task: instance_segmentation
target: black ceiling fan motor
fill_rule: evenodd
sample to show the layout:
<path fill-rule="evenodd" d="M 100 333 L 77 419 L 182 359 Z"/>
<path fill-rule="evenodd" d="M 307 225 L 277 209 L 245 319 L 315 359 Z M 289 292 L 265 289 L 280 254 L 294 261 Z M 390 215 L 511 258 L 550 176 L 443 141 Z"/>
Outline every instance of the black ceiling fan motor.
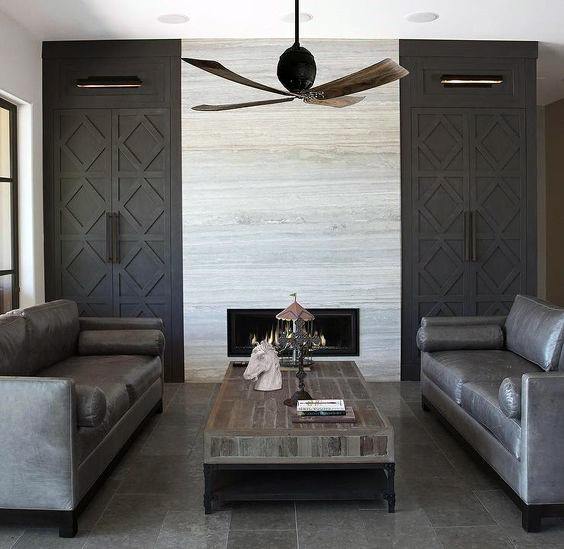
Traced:
<path fill-rule="evenodd" d="M 299 93 L 311 88 L 315 80 L 316 74 L 316 65 L 314 57 L 310 51 L 298 44 L 295 44 L 283 52 L 280 58 L 277 69 L 277 76 L 282 85 L 289 91 L 293 93 Z"/>

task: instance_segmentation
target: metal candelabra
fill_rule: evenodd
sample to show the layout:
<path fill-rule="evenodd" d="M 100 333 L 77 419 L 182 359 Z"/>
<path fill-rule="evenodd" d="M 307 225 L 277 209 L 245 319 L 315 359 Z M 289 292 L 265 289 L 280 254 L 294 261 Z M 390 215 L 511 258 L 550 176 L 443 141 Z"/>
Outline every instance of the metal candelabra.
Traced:
<path fill-rule="evenodd" d="M 285 400 L 284 404 L 288 406 L 296 407 L 298 400 L 311 400 L 312 398 L 305 388 L 305 379 L 307 375 L 304 369 L 304 356 L 306 351 L 319 346 L 321 342 L 320 336 L 308 332 L 306 328 L 306 322 L 301 318 L 292 321 L 292 331 L 289 333 L 283 330 L 278 339 L 278 346 L 280 351 L 288 349 L 292 349 L 297 360 L 297 370 L 296 377 L 298 380 L 298 390 L 293 394 L 291 398 Z"/>

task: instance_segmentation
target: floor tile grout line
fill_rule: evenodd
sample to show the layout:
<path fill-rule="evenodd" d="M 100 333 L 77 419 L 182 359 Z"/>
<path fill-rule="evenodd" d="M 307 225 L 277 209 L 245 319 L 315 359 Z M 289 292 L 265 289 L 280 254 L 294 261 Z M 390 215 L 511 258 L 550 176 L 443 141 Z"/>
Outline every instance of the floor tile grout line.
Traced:
<path fill-rule="evenodd" d="M 431 439 L 436 447 L 446 460 L 453 469 L 456 475 L 464 479 L 464 477 L 460 471 L 459 471 L 454 462 L 447 452 L 443 448 L 431 431 L 425 426 L 424 422 L 420 421 L 415 415 L 415 418 L 422 427 L 423 429 Z M 487 514 L 491 516 L 489 512 L 482 503 L 474 493 L 474 496 L 484 508 Z M 475 492 L 475 488 L 471 488 L 470 492 Z M 453 440 L 458 443 L 454 437 L 450 435 Z M 431 412 L 425 412 L 428 413 L 433 413 Z"/>
<path fill-rule="evenodd" d="M 296 542 L 296 549 L 300 549 L 299 536 L 298 526 L 297 513 L 297 507 L 295 499 L 293 503 L 294 505 L 294 516 L 295 522 Z"/>
<path fill-rule="evenodd" d="M 13 549 L 20 540 L 25 534 L 27 530 L 25 528 L 20 534 L 14 541 L 12 545 L 10 545 L 10 549 Z"/>
<path fill-rule="evenodd" d="M 504 529 L 505 531 L 506 526 L 502 524 L 494 517 L 493 517 L 480 497 L 477 490 L 472 490 L 475 496 L 482 505 L 490 515 L 495 522 L 497 526 Z M 497 490 L 490 490 L 493 491 L 499 491 Z"/>
<path fill-rule="evenodd" d="M 439 530 L 457 529 L 462 528 L 495 528 L 500 525 L 496 524 L 481 524 L 463 525 L 437 526 L 432 527 Z"/>
<path fill-rule="evenodd" d="M 172 512 L 168 508 L 164 515 L 162 522 L 156 537 L 155 542 L 153 547 L 156 548 L 158 544 L 159 540 L 159 538 L 163 530 L 165 522 L 170 512 Z"/>
<path fill-rule="evenodd" d="M 449 457 L 431 431 L 427 429 L 423 422 L 421 421 L 415 416 L 416 421 L 418 422 L 433 441 L 435 445 L 438 449 L 440 453 L 444 456 L 446 460 L 451 466 L 457 475 L 459 476 L 464 480 L 463 476 L 455 466 L 453 462 Z M 481 500 L 476 492 L 476 489 L 472 488 L 469 491 L 474 498 L 483 509 L 487 516 L 491 518 L 496 526 L 501 526 L 498 522 L 492 515 Z M 431 524 L 436 531 L 436 527 Z M 400 394 L 400 398 L 403 399 L 403 398 Z M 457 440 L 453 437 L 452 437 L 455 441 Z M 426 514 L 425 510 L 422 511 Z M 431 411 L 426 413 L 432 413 Z M 491 491 L 495 491 L 493 488 Z"/>
<path fill-rule="evenodd" d="M 437 527 L 433 526 L 431 522 L 431 527 L 434 533 L 435 538 L 443 549 L 448 549 L 444 544 L 440 538 L 439 538 L 437 530 Z"/>
<path fill-rule="evenodd" d="M 441 545 L 444 546 L 440 540 L 437 535 L 436 527 L 433 524 L 427 512 L 424 508 L 420 506 L 418 500 L 418 505 L 421 509 L 426 518 L 434 532 L 435 536 Z M 426 433 L 430 436 L 433 441 L 435 446 L 441 451 L 440 447 L 436 441 L 418 418 L 414 415 L 415 419 L 423 428 Z M 400 399 L 407 403 L 400 394 Z"/>
<path fill-rule="evenodd" d="M 229 536 L 231 531 L 232 515 L 232 509 L 230 509 L 229 512 L 229 522 L 227 530 L 227 535 L 225 539 L 225 544 L 224 549 L 226 549 L 228 548 Z"/>
<path fill-rule="evenodd" d="M 94 522 L 88 533 L 88 534 L 84 543 L 81 548 L 83 549 L 86 547 L 90 539 L 93 532 L 105 513 L 109 507 L 111 503 L 118 494 L 119 487 L 124 482 L 119 480 L 119 485 L 108 500 L 107 504 L 103 508 L 98 517 Z"/>

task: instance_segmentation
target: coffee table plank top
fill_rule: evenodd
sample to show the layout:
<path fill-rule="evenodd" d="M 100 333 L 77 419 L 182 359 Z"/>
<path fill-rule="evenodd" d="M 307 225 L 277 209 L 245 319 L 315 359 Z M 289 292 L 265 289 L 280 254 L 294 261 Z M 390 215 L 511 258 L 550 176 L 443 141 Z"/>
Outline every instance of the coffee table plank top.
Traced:
<path fill-rule="evenodd" d="M 297 382 L 294 372 L 282 372 L 283 386 L 280 391 L 264 392 L 254 390 L 254 384 L 243 379 L 244 368 L 230 364 L 209 416 L 204 432 L 205 461 L 210 463 L 217 462 L 233 462 L 265 460 L 283 461 L 291 458 L 309 461 L 323 461 L 327 459 L 348 459 L 356 457 L 360 460 L 393 461 L 393 429 L 386 417 L 382 415 L 370 397 L 366 383 L 355 363 L 351 361 L 325 362 L 315 362 L 306 379 L 306 388 L 316 398 L 343 398 L 346 404 L 353 407 L 357 420 L 355 424 L 333 423 L 292 423 L 292 417 L 297 411 L 284 405 L 283 401 L 295 391 Z"/>

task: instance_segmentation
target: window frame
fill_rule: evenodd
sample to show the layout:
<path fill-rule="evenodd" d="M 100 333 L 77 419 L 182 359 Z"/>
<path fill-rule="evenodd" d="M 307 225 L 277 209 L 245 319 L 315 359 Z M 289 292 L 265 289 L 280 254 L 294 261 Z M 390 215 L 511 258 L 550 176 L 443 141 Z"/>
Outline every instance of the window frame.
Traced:
<path fill-rule="evenodd" d="M 10 136 L 10 173 L 9 177 L 0 177 L 0 182 L 6 182 L 11 184 L 11 232 L 12 246 L 11 250 L 12 260 L 11 269 L 7 270 L 0 270 L 0 276 L 12 275 L 12 301 L 11 308 L 15 309 L 19 307 L 19 254 L 18 243 L 19 239 L 18 220 L 18 191 L 17 136 L 17 119 L 18 109 L 16 105 L 0 97 L 0 106 L 9 112 Z"/>

